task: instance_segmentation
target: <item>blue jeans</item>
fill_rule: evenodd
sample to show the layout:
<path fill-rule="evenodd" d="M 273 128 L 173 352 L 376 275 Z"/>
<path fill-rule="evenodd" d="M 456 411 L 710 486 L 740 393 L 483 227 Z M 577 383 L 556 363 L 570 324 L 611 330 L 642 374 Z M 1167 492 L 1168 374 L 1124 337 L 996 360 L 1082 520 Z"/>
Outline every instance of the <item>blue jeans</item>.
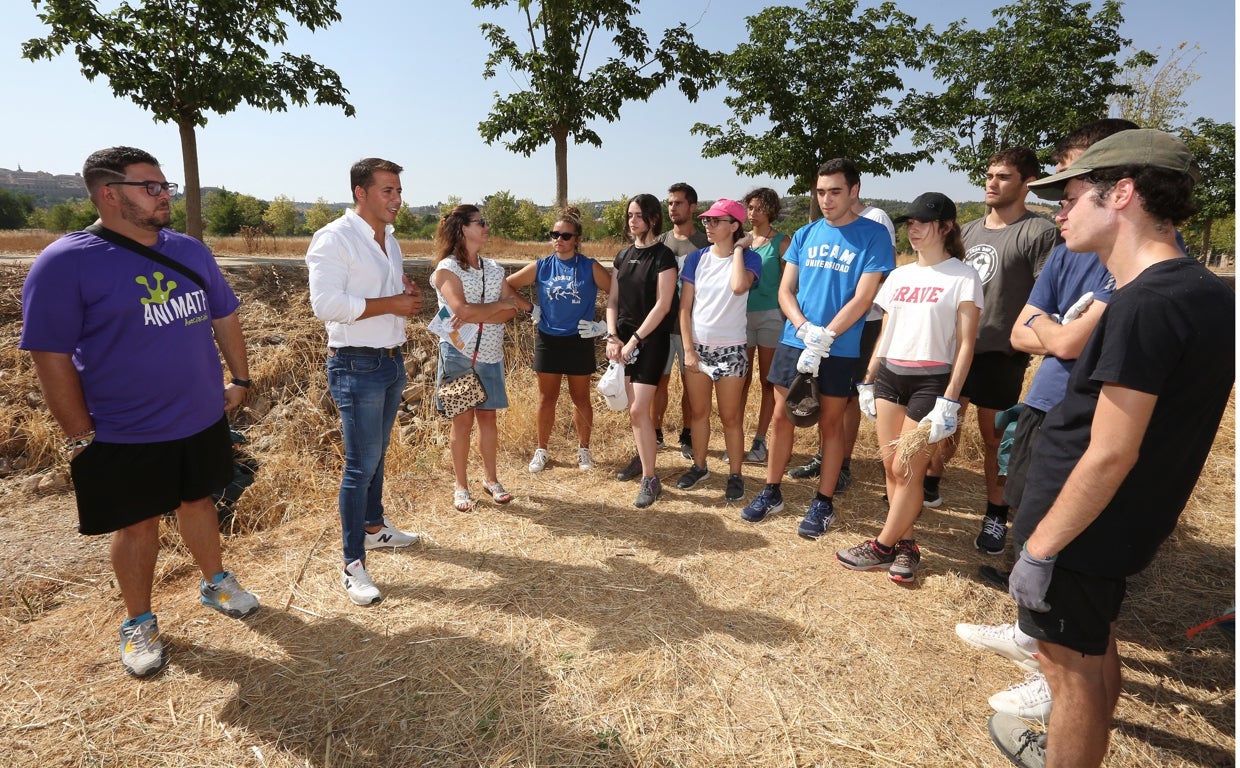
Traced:
<path fill-rule="evenodd" d="M 366 354 L 338 351 L 328 357 L 327 366 L 329 390 L 340 414 L 345 452 L 345 464 L 338 501 L 342 527 L 344 564 L 365 559 L 364 540 L 366 526 L 382 525 L 384 516 L 382 501 L 384 458 L 406 380 L 404 364 L 399 350 L 392 358 L 385 351 Z"/>

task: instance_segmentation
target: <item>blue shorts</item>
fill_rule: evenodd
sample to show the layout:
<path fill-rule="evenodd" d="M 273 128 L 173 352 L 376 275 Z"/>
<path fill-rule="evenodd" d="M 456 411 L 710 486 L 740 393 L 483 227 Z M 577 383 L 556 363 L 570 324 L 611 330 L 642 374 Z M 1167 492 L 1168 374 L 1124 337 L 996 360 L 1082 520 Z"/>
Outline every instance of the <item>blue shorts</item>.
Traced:
<path fill-rule="evenodd" d="M 852 390 L 852 375 L 857 358 L 829 356 L 821 360 L 817 376 L 819 391 L 821 396 L 848 398 Z M 788 345 L 781 342 L 776 349 L 767 378 L 771 384 L 786 389 L 790 386 L 797 373 L 797 361 L 803 350 Z"/>
<path fill-rule="evenodd" d="M 487 400 L 475 408 L 483 410 L 496 410 L 509 407 L 506 392 L 505 375 L 502 363 L 483 363 L 479 362 L 474 367 L 484 386 L 487 396 Z M 461 353 L 453 346 L 447 342 L 440 342 L 439 368 L 438 375 L 440 380 L 446 382 L 454 380 L 467 373 L 471 365 L 472 353 L 468 356 Z"/>

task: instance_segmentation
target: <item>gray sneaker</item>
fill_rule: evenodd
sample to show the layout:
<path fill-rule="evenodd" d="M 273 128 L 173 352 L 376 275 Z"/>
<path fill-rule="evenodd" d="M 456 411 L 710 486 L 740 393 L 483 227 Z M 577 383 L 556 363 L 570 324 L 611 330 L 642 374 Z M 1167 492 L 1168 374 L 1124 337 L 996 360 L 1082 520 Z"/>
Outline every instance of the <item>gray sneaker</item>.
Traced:
<path fill-rule="evenodd" d="M 200 601 L 202 605 L 209 607 L 233 618 L 245 618 L 259 610 L 259 601 L 253 594 L 240 586 L 231 572 L 224 572 L 224 576 L 217 582 L 209 584 L 205 581 L 200 581 Z"/>
<path fill-rule="evenodd" d="M 915 581 L 917 572 L 920 562 L 920 552 L 915 540 L 899 540 L 895 547 L 895 557 L 889 568 L 888 576 L 891 580 L 898 583 L 911 583 Z"/>
<path fill-rule="evenodd" d="M 788 471 L 788 475 L 795 479 L 806 479 L 815 478 L 819 476 L 821 472 L 821 454 L 814 456 L 811 460 L 804 465 L 794 468 Z"/>
<path fill-rule="evenodd" d="M 642 470 L 642 466 L 640 456 L 635 455 L 626 467 L 615 474 L 615 478 L 620 481 L 626 481 L 634 479 L 641 476 Z"/>
<path fill-rule="evenodd" d="M 120 630 L 120 656 L 122 665 L 127 673 L 136 678 L 150 677 L 163 669 L 167 662 L 166 649 L 162 641 L 156 617 L 152 614 L 149 618 L 135 625 L 123 624 Z"/>
<path fill-rule="evenodd" d="M 1026 722 L 1015 716 L 1004 713 L 997 713 L 989 719 L 989 730 L 992 740 L 996 746 L 1013 765 L 1023 768 L 1044 768 L 1045 764 L 1046 734 L 1035 732 L 1027 726 Z"/>
<path fill-rule="evenodd" d="M 768 449 L 764 437 L 755 437 L 750 450 L 744 456 L 745 463 L 766 463 L 768 456 Z"/>
<path fill-rule="evenodd" d="M 867 540 L 853 547 L 838 551 L 836 557 L 846 567 L 853 570 L 872 570 L 889 568 L 895 560 L 895 549 L 889 554 L 883 554 L 876 549 L 874 540 Z"/>
<path fill-rule="evenodd" d="M 658 477 L 642 477 L 639 492 L 634 502 L 634 506 L 640 509 L 646 508 L 652 505 L 657 499 L 661 493 L 661 483 Z"/>

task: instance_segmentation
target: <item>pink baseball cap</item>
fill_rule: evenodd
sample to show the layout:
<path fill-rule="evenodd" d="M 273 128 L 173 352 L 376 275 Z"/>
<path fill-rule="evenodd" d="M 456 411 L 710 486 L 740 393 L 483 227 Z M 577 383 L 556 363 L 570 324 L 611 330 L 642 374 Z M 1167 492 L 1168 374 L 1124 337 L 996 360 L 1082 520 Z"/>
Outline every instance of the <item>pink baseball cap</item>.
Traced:
<path fill-rule="evenodd" d="M 720 198 L 713 203 L 709 210 L 699 215 L 699 218 L 729 216 L 738 221 L 744 223 L 747 219 L 747 215 L 745 207 L 735 200 L 724 198 Z"/>

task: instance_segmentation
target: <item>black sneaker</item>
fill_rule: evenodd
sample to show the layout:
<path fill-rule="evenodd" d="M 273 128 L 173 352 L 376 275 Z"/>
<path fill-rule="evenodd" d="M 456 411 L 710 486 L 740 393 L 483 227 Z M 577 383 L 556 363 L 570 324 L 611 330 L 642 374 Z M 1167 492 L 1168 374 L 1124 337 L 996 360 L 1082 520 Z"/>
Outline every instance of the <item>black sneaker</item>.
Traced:
<path fill-rule="evenodd" d="M 846 466 L 842 466 L 839 473 L 834 493 L 837 495 L 844 492 L 851 484 L 852 480 L 850 468 Z"/>
<path fill-rule="evenodd" d="M 663 433 L 661 429 L 655 429 L 657 446 L 660 449 L 664 448 L 664 437 Z"/>
<path fill-rule="evenodd" d="M 986 565 L 978 567 L 978 575 L 982 582 L 1007 594 L 1009 590 L 1009 580 L 1010 572 L 1001 571 L 993 566 Z"/>
<path fill-rule="evenodd" d="M 682 457 L 688 460 L 693 460 L 693 454 L 691 440 L 691 430 L 687 428 L 682 428 L 678 441 L 680 450 Z"/>
<path fill-rule="evenodd" d="M 821 455 L 819 454 L 814 456 L 811 460 L 804 465 L 795 468 L 789 471 L 788 475 L 795 479 L 807 479 L 820 477 L 821 469 Z"/>
<path fill-rule="evenodd" d="M 1047 735 L 1030 730 L 1025 721 L 1013 715 L 1002 713 L 996 713 L 989 719 L 989 730 L 992 740 L 996 746 L 1013 765 L 1025 768 L 1045 768 L 1045 752 Z"/>
<path fill-rule="evenodd" d="M 724 497 L 726 501 L 738 501 L 744 497 L 744 480 L 741 474 L 729 474 L 727 480 L 725 493 Z"/>
<path fill-rule="evenodd" d="M 988 514 L 984 516 L 981 531 L 975 540 L 975 547 L 984 553 L 992 555 L 1001 554 L 1004 550 L 1006 541 L 1007 527 L 1006 519 L 993 515 Z"/>
<path fill-rule="evenodd" d="M 681 490 L 689 490 L 693 488 L 701 481 L 709 477 L 709 470 L 704 466 L 700 467 L 696 465 L 691 466 L 677 481 L 677 488 Z"/>
<path fill-rule="evenodd" d="M 652 505 L 657 499 L 661 493 L 661 483 L 658 476 L 648 478 L 644 477 L 641 480 L 639 492 L 633 505 L 638 508 L 646 508 Z"/>
<path fill-rule="evenodd" d="M 615 474 L 616 479 L 622 481 L 626 481 L 634 479 L 641 476 L 642 472 L 642 464 L 639 456 L 635 455 L 626 467 Z"/>
<path fill-rule="evenodd" d="M 936 509 L 944 504 L 940 492 L 923 489 L 923 505 L 929 508 Z"/>

